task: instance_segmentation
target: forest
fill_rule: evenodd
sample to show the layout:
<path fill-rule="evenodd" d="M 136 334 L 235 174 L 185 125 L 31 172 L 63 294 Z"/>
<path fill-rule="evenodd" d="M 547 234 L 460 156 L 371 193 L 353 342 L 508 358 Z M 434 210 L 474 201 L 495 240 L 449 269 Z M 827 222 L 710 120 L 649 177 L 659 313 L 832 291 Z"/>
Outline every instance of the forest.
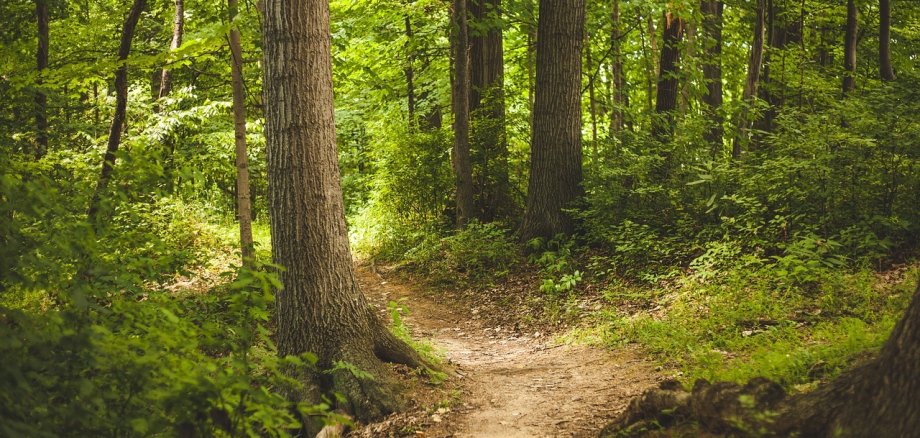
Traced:
<path fill-rule="evenodd" d="M 722 436 L 745 437 L 918 437 L 920 427 L 920 2 L 882 0 L 1 0 L 0 13 L 0 437 L 240 437 L 613 437 Z"/>

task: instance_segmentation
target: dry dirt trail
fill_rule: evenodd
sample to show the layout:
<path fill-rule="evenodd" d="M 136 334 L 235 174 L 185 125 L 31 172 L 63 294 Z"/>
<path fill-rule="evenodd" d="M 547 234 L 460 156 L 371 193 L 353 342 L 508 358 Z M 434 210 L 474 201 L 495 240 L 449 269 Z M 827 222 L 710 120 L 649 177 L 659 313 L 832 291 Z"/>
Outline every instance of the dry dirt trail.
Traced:
<path fill-rule="evenodd" d="M 653 366 L 634 351 L 625 349 L 613 352 L 589 347 L 554 344 L 552 337 L 535 333 L 521 334 L 474 317 L 468 306 L 393 278 L 383 277 L 366 267 L 359 267 L 357 273 L 365 294 L 382 312 L 386 312 L 386 302 L 396 301 L 408 308 L 409 314 L 404 319 L 416 338 L 428 339 L 442 351 L 457 374 L 462 396 L 449 413 L 419 435 L 429 437 L 581 437 L 596 436 L 597 432 L 628 404 L 630 399 L 656 383 L 657 377 Z"/>

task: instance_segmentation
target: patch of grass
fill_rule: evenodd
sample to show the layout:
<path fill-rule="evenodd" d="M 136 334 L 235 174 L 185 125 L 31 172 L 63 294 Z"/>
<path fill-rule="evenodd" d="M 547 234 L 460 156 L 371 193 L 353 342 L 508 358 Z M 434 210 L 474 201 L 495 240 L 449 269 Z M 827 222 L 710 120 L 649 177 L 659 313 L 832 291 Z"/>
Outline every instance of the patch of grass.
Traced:
<path fill-rule="evenodd" d="M 689 383 L 699 378 L 742 382 L 756 376 L 765 376 L 791 389 L 804 389 L 818 381 L 832 378 L 881 346 L 908 304 L 920 266 L 916 265 L 894 280 L 867 270 L 824 276 L 820 282 L 807 288 L 778 287 L 769 270 L 736 270 L 723 272 L 718 281 L 705 281 L 689 276 L 683 277 L 672 287 L 664 291 L 646 287 L 629 290 L 627 286 L 617 284 L 604 296 L 613 305 L 595 314 L 596 325 L 569 334 L 569 340 L 615 345 L 638 343 L 666 367 L 673 369 Z M 629 302 L 639 302 L 639 310 L 623 305 Z"/>
<path fill-rule="evenodd" d="M 444 352 L 436 347 L 429 340 L 417 340 L 412 336 L 410 328 L 405 324 L 403 319 L 408 313 L 408 308 L 404 305 L 391 300 L 388 304 L 392 323 L 391 321 L 390 331 L 398 338 L 417 351 L 425 362 L 435 366 L 440 366 L 443 362 Z M 430 383 L 437 385 L 442 383 L 448 378 L 447 373 L 426 367 L 422 371 L 428 376 Z"/>

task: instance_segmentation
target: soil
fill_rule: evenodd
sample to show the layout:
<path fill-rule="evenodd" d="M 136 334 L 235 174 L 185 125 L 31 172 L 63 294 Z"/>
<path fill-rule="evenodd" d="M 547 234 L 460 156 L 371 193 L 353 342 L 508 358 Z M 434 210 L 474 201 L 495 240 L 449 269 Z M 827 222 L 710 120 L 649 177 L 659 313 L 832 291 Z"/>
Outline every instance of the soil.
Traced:
<path fill-rule="evenodd" d="M 496 315 L 492 312 L 479 313 L 480 304 L 460 295 L 428 290 L 390 275 L 382 275 L 370 267 L 360 266 L 356 272 L 364 292 L 385 318 L 389 313 L 386 303 L 394 301 L 407 310 L 404 320 L 415 338 L 428 340 L 444 355 L 450 377 L 444 384 L 426 391 L 415 389 L 416 408 L 410 412 L 396 415 L 380 423 L 365 426 L 350 434 L 354 436 L 492 437 L 595 437 L 600 429 L 626 408 L 631 398 L 656 385 L 660 379 L 653 365 L 634 349 L 624 348 L 612 351 L 585 346 L 561 345 L 554 341 L 552 333 L 523 331 L 506 323 L 517 309 L 513 307 L 502 309 L 505 315 Z"/>

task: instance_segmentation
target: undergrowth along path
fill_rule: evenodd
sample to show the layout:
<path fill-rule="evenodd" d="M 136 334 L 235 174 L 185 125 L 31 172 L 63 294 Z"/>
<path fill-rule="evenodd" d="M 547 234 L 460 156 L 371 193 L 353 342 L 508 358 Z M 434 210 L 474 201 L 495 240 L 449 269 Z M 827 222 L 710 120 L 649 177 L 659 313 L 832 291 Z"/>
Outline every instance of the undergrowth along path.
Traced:
<path fill-rule="evenodd" d="M 439 424 L 425 432 L 425 437 L 592 437 L 629 404 L 630 399 L 656 384 L 657 378 L 653 365 L 635 350 L 627 348 L 611 351 L 584 346 L 558 345 L 548 336 L 538 333 L 520 333 L 509 328 L 491 325 L 488 320 L 473 318 L 468 305 L 399 280 L 381 276 L 369 267 L 361 265 L 356 272 L 365 294 L 384 314 L 388 302 L 394 301 L 409 310 L 403 321 L 411 328 L 414 338 L 430 340 L 444 355 L 456 374 L 451 378 L 459 380 L 462 395 L 450 414 L 435 419 Z"/>

